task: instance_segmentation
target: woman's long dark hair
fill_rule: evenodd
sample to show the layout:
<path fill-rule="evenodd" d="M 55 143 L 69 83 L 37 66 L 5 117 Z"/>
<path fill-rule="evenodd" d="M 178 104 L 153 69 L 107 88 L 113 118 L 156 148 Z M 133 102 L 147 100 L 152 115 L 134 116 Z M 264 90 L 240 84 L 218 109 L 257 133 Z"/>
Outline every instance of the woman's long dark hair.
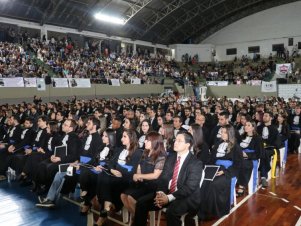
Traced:
<path fill-rule="evenodd" d="M 227 153 L 231 152 L 231 151 L 236 144 L 235 130 L 233 126 L 229 124 L 227 125 L 222 126 L 222 128 L 225 128 L 227 132 L 228 136 L 228 138 L 227 143 L 228 141 Z"/>
<path fill-rule="evenodd" d="M 107 147 L 109 148 L 109 152 L 106 158 L 111 159 L 112 155 L 113 156 L 116 145 L 116 134 L 114 130 L 112 129 L 107 129 L 104 131 L 107 135 L 109 140 L 109 144 L 106 146 L 102 146 L 104 147 L 102 148 Z"/>
<path fill-rule="evenodd" d="M 246 123 L 248 122 L 251 123 L 251 124 L 253 127 L 254 128 L 252 136 L 253 135 L 254 136 L 258 135 L 257 130 L 257 126 L 255 121 L 253 120 L 248 120 L 247 118 Z M 242 137 L 244 140 L 247 136 L 247 133 L 245 131 Z"/>
<path fill-rule="evenodd" d="M 110 150 L 115 148 L 116 144 L 116 134 L 114 130 L 112 129 L 107 129 L 103 132 L 107 132 L 106 133 L 108 137 L 109 141 L 108 147 L 110 148 Z"/>
<path fill-rule="evenodd" d="M 126 161 L 129 161 L 134 152 L 137 150 L 138 144 L 138 140 L 136 131 L 132 129 L 127 129 L 123 131 L 125 132 L 123 133 L 126 133 L 129 138 L 130 142 L 130 143 L 128 151 L 129 153 L 126 159 L 128 160 Z"/>
<path fill-rule="evenodd" d="M 196 155 L 203 150 L 201 150 L 201 149 L 204 142 L 203 132 L 202 127 L 198 124 L 194 123 L 190 125 L 193 132 L 193 136 L 194 140 L 193 145 L 193 151 L 195 155 Z"/>
<path fill-rule="evenodd" d="M 151 131 L 153 132 L 149 132 L 146 136 L 146 140 L 150 141 L 151 142 L 151 146 L 152 150 L 145 149 L 144 153 L 143 154 L 143 158 L 146 158 L 149 154 L 151 150 L 152 152 L 150 157 L 154 163 L 161 154 L 165 154 L 165 151 L 163 139 L 162 135 L 155 131 Z"/>
<path fill-rule="evenodd" d="M 144 119 L 141 123 L 139 127 L 140 127 L 140 136 L 145 135 L 145 133 L 144 135 L 142 129 L 142 125 L 144 122 L 148 123 L 149 127 L 149 130 L 146 132 L 148 133 L 152 131 L 153 129 L 151 124 L 149 120 L 148 119 Z"/>

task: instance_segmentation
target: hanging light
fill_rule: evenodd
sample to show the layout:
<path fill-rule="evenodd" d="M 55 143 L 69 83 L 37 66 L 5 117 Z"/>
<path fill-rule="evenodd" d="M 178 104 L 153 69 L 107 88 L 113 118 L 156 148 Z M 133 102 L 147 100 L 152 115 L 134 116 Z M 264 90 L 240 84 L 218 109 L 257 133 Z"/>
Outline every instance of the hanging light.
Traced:
<path fill-rule="evenodd" d="M 125 24 L 125 20 L 121 18 L 116 17 L 107 15 L 101 13 L 97 13 L 93 16 L 98 20 L 106 22 L 120 25 L 124 25 Z"/>

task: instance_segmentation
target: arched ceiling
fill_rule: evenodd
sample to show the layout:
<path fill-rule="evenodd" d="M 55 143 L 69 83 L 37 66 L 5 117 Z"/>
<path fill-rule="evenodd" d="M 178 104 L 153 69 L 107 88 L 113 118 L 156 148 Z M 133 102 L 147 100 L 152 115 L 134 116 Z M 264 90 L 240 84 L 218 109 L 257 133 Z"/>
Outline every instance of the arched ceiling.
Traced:
<path fill-rule="evenodd" d="M 41 24 L 48 24 L 74 28 L 80 31 L 84 30 L 131 38 L 133 39 L 149 41 L 155 43 L 165 44 L 184 43 L 188 40 L 194 43 L 198 43 L 222 28 L 242 18 L 260 11 L 287 3 L 298 1 L 299 0 L 0 0 L 0 16 L 37 22 Z M 98 12 L 118 16 L 126 19 L 127 23 L 123 26 L 114 25 L 108 24 L 95 20 L 93 15 Z"/>

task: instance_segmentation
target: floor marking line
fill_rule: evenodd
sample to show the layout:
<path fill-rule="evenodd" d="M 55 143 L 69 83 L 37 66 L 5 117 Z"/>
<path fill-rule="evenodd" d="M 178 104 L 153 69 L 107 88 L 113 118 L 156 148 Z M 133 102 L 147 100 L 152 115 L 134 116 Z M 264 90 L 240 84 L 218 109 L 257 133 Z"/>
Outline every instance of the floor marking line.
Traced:
<path fill-rule="evenodd" d="M 253 195 L 261 188 L 261 184 L 256 191 L 255 193 L 251 194 L 250 194 L 240 201 L 236 206 L 231 209 L 229 214 L 224 216 L 224 217 L 221 218 L 216 222 L 211 226 L 217 226 L 223 221 L 231 214 L 236 210 L 244 203 Z"/>
<path fill-rule="evenodd" d="M 301 215 L 300 217 L 296 224 L 294 225 L 297 226 L 301 226 Z"/>
<path fill-rule="evenodd" d="M 301 208 L 295 205 L 294 208 L 298 209 L 297 210 L 301 211 Z"/>

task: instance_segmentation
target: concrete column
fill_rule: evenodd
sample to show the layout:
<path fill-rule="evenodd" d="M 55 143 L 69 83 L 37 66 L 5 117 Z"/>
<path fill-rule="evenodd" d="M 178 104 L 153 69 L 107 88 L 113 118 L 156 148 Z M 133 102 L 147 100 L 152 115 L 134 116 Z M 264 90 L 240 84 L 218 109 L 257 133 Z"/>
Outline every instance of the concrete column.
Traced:
<path fill-rule="evenodd" d="M 41 26 L 41 41 L 44 35 L 45 35 L 47 41 L 48 39 L 47 29 L 43 26 L 42 28 Z"/>
<path fill-rule="evenodd" d="M 135 55 L 137 53 L 136 48 L 136 43 L 133 43 L 133 55 Z"/>

